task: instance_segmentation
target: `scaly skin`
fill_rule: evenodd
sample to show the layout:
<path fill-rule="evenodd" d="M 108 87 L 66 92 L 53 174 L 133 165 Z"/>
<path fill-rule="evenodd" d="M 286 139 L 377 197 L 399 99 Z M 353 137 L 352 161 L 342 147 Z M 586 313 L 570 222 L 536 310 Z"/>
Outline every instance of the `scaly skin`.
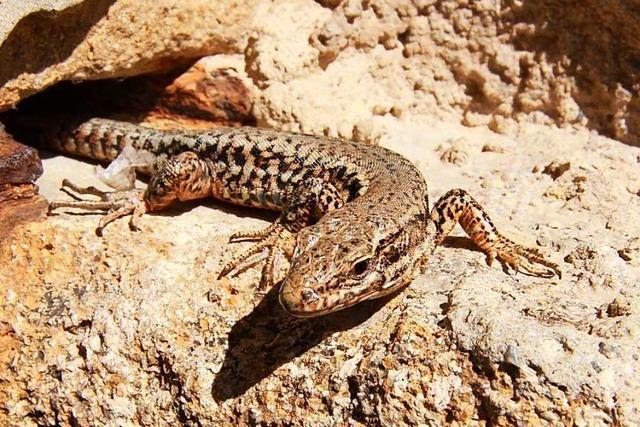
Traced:
<path fill-rule="evenodd" d="M 267 249 L 268 253 L 262 277 L 267 284 L 275 283 L 274 265 L 277 254 L 282 253 L 290 260 L 290 268 L 280 288 L 280 302 L 285 309 L 295 316 L 317 316 L 348 307 L 364 300 L 380 297 L 408 284 L 425 265 L 429 256 L 458 222 L 487 255 L 489 264 L 495 257 L 515 269 L 519 268 L 533 275 L 549 277 L 560 273 L 556 265 L 546 260 L 538 250 L 524 248 L 499 234 L 483 208 L 463 190 L 452 190 L 440 199 L 430 213 L 426 182 L 419 171 L 405 158 L 384 148 L 329 138 L 252 128 L 217 129 L 205 132 L 185 131 L 162 131 L 109 120 L 93 119 L 68 132 L 60 132 L 48 142 L 61 151 L 98 160 L 113 160 L 126 145 L 152 154 L 150 163 L 138 166 L 138 170 L 151 175 L 148 188 L 136 196 L 129 192 L 102 193 L 92 188 L 84 189 L 65 183 L 72 191 L 100 196 L 100 201 L 54 202 L 51 207 L 73 206 L 110 211 L 99 224 L 99 230 L 118 217 L 131 214 L 132 221 L 144 213 L 159 211 L 175 201 L 210 197 L 241 205 L 281 211 L 278 221 L 262 232 L 235 234 L 230 240 L 252 240 L 257 242 L 252 248 L 230 261 L 221 271 L 221 276 L 231 273 L 248 258 Z"/>

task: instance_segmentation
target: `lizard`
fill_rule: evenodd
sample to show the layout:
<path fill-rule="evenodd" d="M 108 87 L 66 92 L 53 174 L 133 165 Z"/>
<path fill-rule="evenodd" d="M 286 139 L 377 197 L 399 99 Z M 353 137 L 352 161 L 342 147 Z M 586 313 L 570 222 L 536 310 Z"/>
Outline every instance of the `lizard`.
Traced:
<path fill-rule="evenodd" d="M 96 231 L 100 236 L 106 225 L 121 217 L 129 216 L 132 230 L 138 229 L 138 219 L 145 213 L 161 211 L 174 202 L 210 197 L 238 205 L 279 211 L 279 217 L 265 230 L 235 233 L 229 237 L 229 242 L 254 241 L 253 246 L 232 258 L 220 271 L 219 278 L 229 275 L 254 256 L 263 255 L 262 286 L 276 285 L 277 257 L 284 256 L 289 262 L 289 268 L 280 283 L 279 300 L 284 310 L 297 317 L 319 316 L 349 307 L 362 301 L 385 296 L 409 284 L 418 273 L 425 271 L 429 257 L 458 223 L 485 255 L 489 266 L 496 257 L 506 268 L 541 277 L 562 276 L 558 265 L 550 261 L 537 249 L 520 245 L 500 233 L 483 207 L 464 189 L 453 189 L 445 194 L 430 208 L 427 184 L 422 174 L 408 159 L 384 147 L 333 138 L 251 127 L 217 128 L 210 130 L 163 130 L 95 117 L 71 129 L 58 130 L 47 142 L 61 152 L 102 162 L 113 161 L 128 150 L 136 160 L 127 168 L 150 176 L 146 190 L 133 188 L 132 182 L 120 190 L 104 192 L 94 187 L 79 187 L 65 180 L 62 186 L 79 194 L 97 196 L 98 200 L 80 199 L 51 201 L 49 212 L 65 207 L 101 210 L 106 213 L 100 220 Z"/>

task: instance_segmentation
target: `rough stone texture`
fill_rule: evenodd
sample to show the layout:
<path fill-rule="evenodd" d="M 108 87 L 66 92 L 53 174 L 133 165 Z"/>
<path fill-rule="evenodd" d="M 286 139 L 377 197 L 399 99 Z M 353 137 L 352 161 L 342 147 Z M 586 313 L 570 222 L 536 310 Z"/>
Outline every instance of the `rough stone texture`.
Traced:
<path fill-rule="evenodd" d="M 0 245 L 4 244 L 4 240 L 11 235 L 14 229 L 20 224 L 44 219 L 45 217 L 48 204 L 47 200 L 38 194 L 38 188 L 35 184 L 26 183 L 15 185 L 0 185 Z M 8 260 L 2 260 L 4 263 Z"/>
<path fill-rule="evenodd" d="M 177 2 L 166 0 L 85 0 L 31 1 L 3 2 L 0 7 L 0 110 L 8 109 L 24 98 L 63 80 L 81 80 L 128 76 L 172 67 L 206 54 L 240 51 L 245 41 L 247 25 L 257 1 L 234 1 L 214 2 L 206 0 L 193 0 Z"/>
<path fill-rule="evenodd" d="M 193 0 L 186 2 L 117 0 L 52 0 L 3 3 L 0 13 L 0 110 L 10 108 L 23 98 L 62 80 L 81 80 L 128 76 L 173 66 L 206 53 L 245 52 L 247 69 L 264 96 L 255 109 L 262 124 L 283 125 L 351 137 L 373 115 L 413 116 L 419 114 L 460 122 L 468 126 L 487 125 L 499 133 L 513 134 L 516 122 L 525 122 L 589 128 L 632 144 L 640 143 L 639 69 L 640 40 L 635 24 L 640 17 L 640 5 L 635 1 L 513 1 L 354 0 L 313 2 L 309 0 L 280 1 L 216 2 Z M 305 104 L 292 102 L 313 90 L 316 95 Z M 326 110 L 342 109 L 337 122 Z M 313 117 L 309 123 L 295 118 L 306 115 Z"/>
<path fill-rule="evenodd" d="M 612 123 L 624 123 L 628 130 L 616 136 L 633 143 L 634 95 L 617 97 L 612 81 L 631 93 L 626 79 L 634 79 L 633 63 L 624 59 L 591 65 L 610 75 L 600 86 L 577 78 L 579 53 L 610 55 L 602 39 L 633 53 L 633 36 L 626 26 L 611 23 L 633 18 L 632 2 L 606 2 L 585 10 L 543 2 L 422 2 L 416 6 L 398 2 L 324 2 L 329 8 L 306 0 L 261 2 L 244 53 L 237 57 L 254 83 L 254 112 L 260 124 L 355 138 L 385 145 L 411 158 L 428 179 L 432 201 L 452 187 L 465 187 L 484 204 L 504 233 L 525 244 L 537 244 L 563 267 L 562 280 L 507 275 L 496 265 L 489 267 L 466 239 L 454 236 L 431 259 L 429 271 L 393 297 L 322 318 L 302 320 L 289 317 L 278 307 L 274 291 L 264 296 L 257 291 L 259 270 L 250 269 L 235 277 L 215 280 L 220 267 L 242 247 L 225 245 L 231 232 L 265 227 L 273 216 L 211 202 L 182 204 L 165 213 L 143 217 L 144 231 L 132 234 L 123 220 L 108 227 L 102 240 L 93 234 L 98 216 L 61 214 L 42 222 L 20 225 L 0 249 L 0 411 L 7 424 L 243 424 L 343 424 L 573 425 L 640 424 L 640 311 L 640 150 L 584 128 L 606 131 Z M 64 176 L 84 185 L 97 185 L 92 165 L 58 156 L 44 160 L 45 173 L 38 183 L 46 198 L 60 198 L 57 186 Z M 568 34 L 543 31 L 563 24 L 584 29 L 587 41 L 579 43 Z M 518 40 L 518 18 L 525 24 L 528 45 Z M 544 46 L 568 52 L 561 60 L 543 50 Z M 609 122 L 593 124 L 599 113 Z M 547 27 L 534 24 L 549 15 Z"/>
<path fill-rule="evenodd" d="M 280 310 L 273 292 L 264 298 L 258 291 L 258 270 L 251 269 L 234 278 L 215 279 L 220 266 L 241 248 L 225 245 L 231 232 L 264 227 L 271 217 L 210 202 L 181 205 L 165 213 L 144 217 L 144 231 L 132 234 L 123 220 L 109 227 L 102 239 L 93 234 L 97 216 L 61 214 L 44 221 L 18 227 L 0 251 L 2 281 L 0 292 L 3 334 L 0 356 L 0 401 L 8 422 L 69 423 L 90 424 L 98 422 L 155 424 L 185 422 L 249 424 L 309 420 L 330 425 L 350 420 L 390 424 L 426 422 L 567 423 L 634 423 L 640 421 L 638 384 L 639 282 L 638 244 L 640 211 L 637 149 L 585 132 L 576 133 L 535 126 L 522 131 L 515 140 L 480 128 L 418 126 L 388 118 L 382 143 L 412 158 L 429 179 L 433 199 L 452 187 L 465 187 L 485 203 L 504 232 L 525 243 L 539 242 L 563 268 L 563 280 L 544 280 L 504 274 L 498 266 L 486 267 L 483 256 L 463 238 L 452 238 L 433 258 L 428 272 L 390 300 L 362 304 L 352 310 L 319 319 L 295 320 Z M 45 159 L 45 176 L 38 182 L 47 198 L 65 197 L 55 189 L 63 177 L 97 186 L 92 165 L 61 157 Z M 452 145 L 469 155 L 463 165 L 441 160 L 441 148 Z M 556 180 L 541 172 L 547 164 L 571 159 L 571 168 Z M 488 145 L 501 150 L 482 151 Z M 626 249 L 631 259 L 619 256 Z"/>
<path fill-rule="evenodd" d="M 294 2 L 276 2 L 268 12 L 258 16 L 257 34 L 249 39 L 248 70 L 264 91 L 255 111 L 261 123 L 275 125 L 285 122 L 293 128 L 351 137 L 374 116 L 389 114 L 409 119 L 419 114 L 463 123 L 468 126 L 487 125 L 499 133 L 514 134 L 516 122 L 538 123 L 568 127 L 587 127 L 632 144 L 640 143 L 640 72 L 636 58 L 640 53 L 640 39 L 636 30 L 640 14 L 640 4 L 636 2 L 609 1 L 599 2 L 508 1 L 352 0 L 325 2 L 328 8 L 301 0 Z M 291 37 L 292 30 L 281 30 L 281 23 L 295 21 L 299 37 Z M 295 102 L 310 93 L 315 93 L 306 103 Z"/>
<path fill-rule="evenodd" d="M 177 117 L 188 121 L 191 128 L 196 125 L 195 121 L 202 122 L 203 126 L 211 126 L 212 121 L 221 126 L 244 125 L 256 125 L 252 113 L 252 102 L 250 90 L 251 85 L 246 85 L 247 79 L 244 73 L 244 62 L 236 61 L 237 57 L 220 55 L 214 60 L 212 56 L 197 62 L 184 73 L 174 79 L 168 84 L 159 84 L 155 91 L 156 95 L 151 106 L 145 114 L 145 120 L 156 123 L 164 119 L 175 122 Z M 130 83 L 122 88 L 123 91 L 136 86 Z M 133 100 L 134 96 L 128 96 Z"/>
<path fill-rule="evenodd" d="M 41 162 L 37 152 L 34 148 L 28 147 L 15 141 L 12 137 L 5 132 L 0 124 L 0 185 L 29 183 L 33 181 L 41 175 L 43 171 Z"/>
<path fill-rule="evenodd" d="M 44 216 L 45 209 L 47 204 L 45 199 L 38 195 L 38 187 L 32 183 L 43 173 L 42 165 L 36 149 L 18 143 L 4 131 L 0 124 L 0 242 L 4 239 L 17 224 L 33 220 Z"/>

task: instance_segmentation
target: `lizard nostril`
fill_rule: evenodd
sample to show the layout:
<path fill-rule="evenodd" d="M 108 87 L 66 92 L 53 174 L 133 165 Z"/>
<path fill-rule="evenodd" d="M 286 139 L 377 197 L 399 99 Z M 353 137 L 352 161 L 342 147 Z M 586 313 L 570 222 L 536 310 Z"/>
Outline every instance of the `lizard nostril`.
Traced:
<path fill-rule="evenodd" d="M 320 298 L 316 292 L 309 288 L 304 288 L 301 292 L 302 299 L 307 303 L 315 301 Z"/>

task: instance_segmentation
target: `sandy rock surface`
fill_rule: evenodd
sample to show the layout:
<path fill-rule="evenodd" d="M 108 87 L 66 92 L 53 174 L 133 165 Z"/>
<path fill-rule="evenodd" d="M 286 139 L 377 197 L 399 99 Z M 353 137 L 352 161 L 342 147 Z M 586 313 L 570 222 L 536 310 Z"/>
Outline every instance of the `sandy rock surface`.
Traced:
<path fill-rule="evenodd" d="M 618 1 L 569 3 L 504 1 L 463 1 L 347 0 L 340 2 L 323 1 L 327 6 L 304 0 L 273 2 L 268 11 L 256 16 L 258 34 L 248 39 L 248 71 L 264 89 L 262 102 L 256 110 L 258 119 L 273 126 L 287 122 L 291 128 L 351 137 L 372 117 L 388 114 L 403 118 L 423 114 L 472 126 L 487 125 L 498 133 L 513 134 L 517 123 L 525 122 L 551 125 L 586 127 L 630 143 L 639 142 L 638 105 L 639 74 L 633 58 L 638 56 L 640 43 L 636 29 L 640 16 L 637 6 Z M 298 32 L 295 38 L 290 37 L 290 20 Z M 296 102 L 303 97 L 307 102 Z"/>
<path fill-rule="evenodd" d="M 231 208 L 212 202 L 187 204 L 143 219 L 144 231 L 131 233 L 124 220 L 108 227 L 102 239 L 93 234 L 98 216 L 62 214 L 20 228 L 0 250 L 2 266 L 3 383 L 0 392 L 10 420 L 54 421 L 92 423 L 98 420 L 147 424 L 183 421 L 261 423 L 309 420 L 330 425 L 351 419 L 367 423 L 473 422 L 632 423 L 640 420 L 637 381 L 639 272 L 638 249 L 640 206 L 635 186 L 640 183 L 637 150 L 594 134 L 531 127 L 512 140 L 486 130 L 452 126 L 418 126 L 389 118 L 382 143 L 411 157 L 429 180 L 433 199 L 452 187 L 465 187 L 487 206 L 502 231 L 526 244 L 539 244 L 563 268 L 563 280 L 506 275 L 498 266 L 489 267 L 465 239 L 453 239 L 433 256 L 428 272 L 397 296 L 320 319 L 297 320 L 282 312 L 273 291 L 265 297 L 258 290 L 258 271 L 250 269 L 236 277 L 216 280 L 218 270 L 240 247 L 225 245 L 230 233 L 264 227 L 271 218 L 251 210 Z M 47 199 L 67 197 L 55 190 L 62 177 L 97 186 L 91 165 L 59 156 L 44 160 L 45 175 L 38 183 Z M 571 167 L 556 180 L 542 171 L 554 161 L 570 161 Z M 453 146 L 467 157 L 462 165 L 443 160 L 443 148 Z"/>
<path fill-rule="evenodd" d="M 397 295 L 318 319 L 292 319 L 278 306 L 275 289 L 265 295 L 258 290 L 259 269 L 248 269 L 235 277 L 216 279 L 219 270 L 242 246 L 225 244 L 232 232 L 266 227 L 273 215 L 207 201 L 179 205 L 161 214 L 144 216 L 142 232 L 131 232 L 123 220 L 109 226 L 101 239 L 93 233 L 99 216 L 63 212 L 44 221 L 19 226 L 0 249 L 0 415 L 10 424 L 133 424 L 202 423 L 339 425 L 478 424 L 631 425 L 640 423 L 640 312 L 640 148 L 619 141 L 633 142 L 634 101 L 628 82 L 602 79 L 608 86 L 594 89 L 587 103 L 573 62 L 580 50 L 593 55 L 596 47 L 576 44 L 565 34 L 546 43 L 567 50 L 566 59 L 518 42 L 511 21 L 523 21 L 533 44 L 541 17 L 560 13 L 572 25 L 587 29 L 596 25 L 590 14 L 602 15 L 601 22 L 614 22 L 624 3 L 611 3 L 609 12 L 559 10 L 536 1 L 537 9 L 515 1 L 509 8 L 497 2 L 366 2 L 316 2 L 297 0 L 259 4 L 249 30 L 246 49 L 234 59 L 243 63 L 255 97 L 254 113 L 260 125 L 346 137 L 383 145 L 408 156 L 426 176 L 432 201 L 453 187 L 464 187 L 485 206 L 503 233 L 524 244 L 538 246 L 562 267 L 563 279 L 540 279 L 504 273 L 498 265 L 489 266 L 460 231 L 433 255 L 427 271 Z M 84 185 L 98 185 L 91 164 L 54 155 L 45 158 L 40 192 L 49 199 L 68 197 L 56 190 L 63 177 Z M 621 26 L 597 36 L 625 46 L 634 44 Z M 629 65 L 623 59 L 608 65 L 612 77 Z"/>

